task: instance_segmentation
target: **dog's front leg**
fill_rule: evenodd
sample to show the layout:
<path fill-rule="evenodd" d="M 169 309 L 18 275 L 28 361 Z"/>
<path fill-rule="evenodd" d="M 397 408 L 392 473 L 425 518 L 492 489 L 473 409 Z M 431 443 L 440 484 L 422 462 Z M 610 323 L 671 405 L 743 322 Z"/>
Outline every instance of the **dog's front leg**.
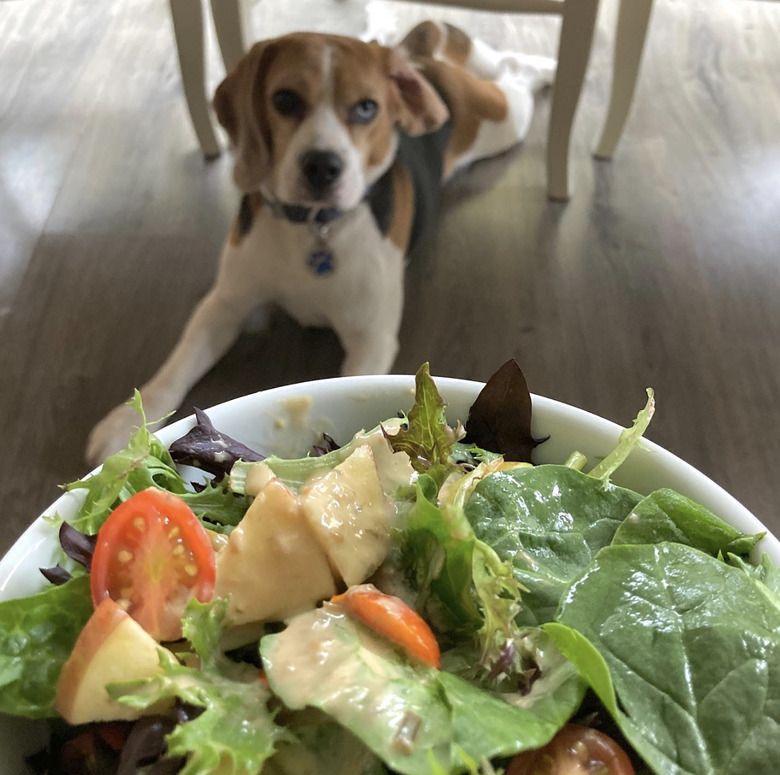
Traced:
<path fill-rule="evenodd" d="M 192 386 L 211 368 L 236 340 L 244 321 L 263 299 L 236 286 L 235 280 L 230 284 L 218 281 L 195 309 L 173 351 L 159 370 L 140 390 L 146 416 L 151 420 L 161 419 L 176 409 Z M 133 409 L 124 404 L 117 407 L 95 426 L 89 437 L 86 455 L 89 464 L 96 465 L 106 457 L 126 445 L 133 430 L 139 423 L 139 417 Z"/>
<path fill-rule="evenodd" d="M 397 335 L 393 332 L 381 331 L 383 332 L 354 332 L 350 335 L 340 335 L 340 339 L 345 352 L 345 358 L 342 364 L 341 375 L 347 376 L 388 373 L 395 359 L 398 349 L 398 342 Z"/>
<path fill-rule="evenodd" d="M 376 289 L 376 294 L 368 293 L 356 304 L 345 305 L 341 313 L 331 319 L 332 326 L 338 336 L 345 353 L 340 374 L 347 376 L 389 373 L 399 348 L 398 336 L 402 315 L 402 290 L 400 281 L 396 283 L 390 282 Z"/>

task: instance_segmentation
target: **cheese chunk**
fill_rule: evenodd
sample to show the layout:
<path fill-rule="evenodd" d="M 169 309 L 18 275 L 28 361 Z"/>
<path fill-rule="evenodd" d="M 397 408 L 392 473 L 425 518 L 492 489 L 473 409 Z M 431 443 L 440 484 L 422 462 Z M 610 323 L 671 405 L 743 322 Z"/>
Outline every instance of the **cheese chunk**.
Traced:
<path fill-rule="evenodd" d="M 385 495 L 377 470 L 371 445 L 361 445 L 343 462 L 324 475 L 315 479 L 301 490 L 300 497 L 302 510 L 310 526 L 338 574 L 348 586 L 361 583 L 377 569 L 386 556 L 390 541 L 390 530 L 395 517 L 395 506 Z"/>
<path fill-rule="evenodd" d="M 295 494 L 277 479 L 271 479 L 261 490 L 238 525 L 230 535 L 227 546 L 217 554 L 215 595 L 229 598 L 228 617 L 231 624 L 242 624 L 250 622 L 284 620 L 294 614 L 315 606 L 318 602 L 335 594 L 336 589 L 327 557 L 304 517 Z"/>

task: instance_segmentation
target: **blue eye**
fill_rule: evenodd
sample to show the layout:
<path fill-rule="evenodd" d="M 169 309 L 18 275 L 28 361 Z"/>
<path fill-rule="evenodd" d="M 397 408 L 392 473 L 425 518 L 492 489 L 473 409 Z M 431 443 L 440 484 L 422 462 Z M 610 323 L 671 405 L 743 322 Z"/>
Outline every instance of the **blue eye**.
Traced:
<path fill-rule="evenodd" d="M 305 112 L 306 106 L 305 102 L 301 96 L 292 90 L 286 89 L 282 89 L 277 91 L 272 95 L 271 100 L 274 107 L 281 116 L 292 117 L 301 116 Z"/>
<path fill-rule="evenodd" d="M 365 99 L 360 101 L 351 107 L 349 113 L 349 122 L 355 124 L 368 124 L 374 119 L 378 112 L 379 106 L 377 102 L 371 99 Z"/>

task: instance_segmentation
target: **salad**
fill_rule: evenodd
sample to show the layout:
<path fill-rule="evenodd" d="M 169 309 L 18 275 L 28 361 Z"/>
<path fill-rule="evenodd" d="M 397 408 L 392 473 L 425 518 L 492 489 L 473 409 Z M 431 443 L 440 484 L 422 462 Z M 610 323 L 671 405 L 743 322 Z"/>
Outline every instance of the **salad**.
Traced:
<path fill-rule="evenodd" d="M 558 465 L 535 465 L 530 396 L 519 367 L 510 361 L 486 383 L 463 426 L 447 424 L 446 408 L 425 364 L 418 373 L 413 407 L 340 445 L 327 436 L 307 457 L 291 461 L 246 448 L 220 433 L 200 411 L 196 427 L 167 450 L 143 423 L 126 449 L 106 460 L 101 471 L 66 487 L 86 492 L 78 517 L 59 526 L 62 555 L 58 566 L 41 569 L 51 585 L 34 596 L 0 603 L 0 712 L 50 722 L 50 744 L 30 760 L 31 773 L 233 775 L 506 773 L 510 775 L 775 774 L 780 771 L 780 572 L 767 558 L 751 561 L 762 535 L 745 535 L 689 499 L 667 488 L 645 495 L 614 485 L 610 477 L 641 440 L 654 412 L 653 394 L 612 453 L 594 464 L 576 451 Z M 196 484 L 185 478 L 188 465 L 205 472 Z"/>

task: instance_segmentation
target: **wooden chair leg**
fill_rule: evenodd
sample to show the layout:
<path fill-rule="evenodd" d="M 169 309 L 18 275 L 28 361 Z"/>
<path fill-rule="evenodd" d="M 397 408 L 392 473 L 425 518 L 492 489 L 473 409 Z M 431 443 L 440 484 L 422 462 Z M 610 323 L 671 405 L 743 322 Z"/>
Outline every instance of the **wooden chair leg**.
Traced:
<path fill-rule="evenodd" d="M 623 131 L 633 98 L 646 37 L 653 0 L 621 0 L 618 17 L 615 39 L 611 93 L 608 111 L 601 137 L 594 154 L 597 158 L 608 159 L 612 158 Z"/>
<path fill-rule="evenodd" d="M 568 157 L 572 126 L 583 83 L 591 49 L 599 0 L 568 0 L 564 7 L 559 47 L 557 72 L 553 91 L 547 146 L 548 198 L 564 201 L 569 199 L 568 172 Z"/>
<path fill-rule="evenodd" d="M 248 0 L 211 0 L 211 10 L 218 42 L 222 58 L 226 71 L 230 71 L 249 48 L 248 42 L 251 38 L 251 18 Z"/>
<path fill-rule="evenodd" d="M 201 0 L 169 0 L 170 8 L 177 48 L 185 98 L 195 132 L 202 151 L 206 158 L 212 158 L 219 155 L 220 149 L 213 126 L 205 86 L 205 55 L 203 21 Z"/>

